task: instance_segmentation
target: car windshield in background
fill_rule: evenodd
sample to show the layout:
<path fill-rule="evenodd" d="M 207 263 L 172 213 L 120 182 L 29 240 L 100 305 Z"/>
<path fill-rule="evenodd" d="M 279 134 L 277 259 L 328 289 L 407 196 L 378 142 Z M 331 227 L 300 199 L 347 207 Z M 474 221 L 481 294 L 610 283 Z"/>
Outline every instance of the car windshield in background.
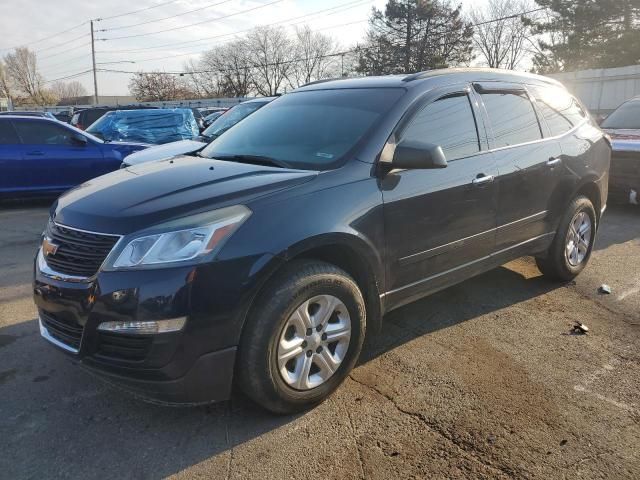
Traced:
<path fill-rule="evenodd" d="M 606 118 L 601 125 L 602 128 L 615 129 L 640 129 L 640 100 L 632 101 L 623 104 Z"/>
<path fill-rule="evenodd" d="M 306 91 L 288 94 L 276 100 L 245 120 L 240 127 L 231 130 L 213 142 L 201 152 L 201 156 L 212 158 L 268 158 L 295 168 L 322 170 L 334 167 L 348 151 L 352 149 L 366 134 L 376 122 L 405 93 L 403 88 L 377 88 Z"/>
<path fill-rule="evenodd" d="M 233 126 L 266 104 L 261 102 L 251 102 L 237 105 L 226 112 L 205 129 L 202 133 L 203 136 L 212 138 L 216 138 Z"/>

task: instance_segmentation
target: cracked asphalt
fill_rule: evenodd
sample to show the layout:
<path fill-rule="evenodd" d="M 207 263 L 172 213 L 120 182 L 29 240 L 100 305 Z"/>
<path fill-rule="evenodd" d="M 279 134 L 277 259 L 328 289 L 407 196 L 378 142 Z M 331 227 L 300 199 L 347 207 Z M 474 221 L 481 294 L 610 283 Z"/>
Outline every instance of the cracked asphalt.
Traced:
<path fill-rule="evenodd" d="M 311 479 L 508 478 L 570 479 L 575 478 L 637 479 L 640 465 L 640 209 L 613 207 L 605 214 L 591 263 L 575 283 L 560 285 L 543 280 L 530 258 L 521 259 L 393 312 L 386 316 L 383 331 L 341 388 L 326 403 L 300 416 L 278 417 L 267 414 L 237 394 L 230 402 L 199 408 L 168 408 L 143 403 L 107 386 L 77 368 L 38 336 L 30 290 L 31 260 L 48 213 L 45 202 L 0 205 L 0 478 L 110 478 Z M 570 325 L 577 320 L 589 325 L 589 335 L 570 335 Z M 611 295 L 598 295 L 597 287 L 604 282 L 614 289 Z"/>

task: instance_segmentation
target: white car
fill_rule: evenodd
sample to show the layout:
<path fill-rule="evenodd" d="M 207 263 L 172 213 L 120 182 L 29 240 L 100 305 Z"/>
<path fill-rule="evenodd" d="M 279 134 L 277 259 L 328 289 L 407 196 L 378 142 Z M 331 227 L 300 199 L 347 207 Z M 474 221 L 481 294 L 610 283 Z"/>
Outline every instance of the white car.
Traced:
<path fill-rule="evenodd" d="M 228 110 L 203 131 L 201 135 L 190 140 L 183 140 L 155 146 L 132 154 L 126 157 L 122 163 L 121 168 L 148 162 L 165 160 L 180 155 L 195 155 L 211 142 L 242 120 L 273 100 L 278 97 L 265 97 L 246 101 L 235 106 Z"/>

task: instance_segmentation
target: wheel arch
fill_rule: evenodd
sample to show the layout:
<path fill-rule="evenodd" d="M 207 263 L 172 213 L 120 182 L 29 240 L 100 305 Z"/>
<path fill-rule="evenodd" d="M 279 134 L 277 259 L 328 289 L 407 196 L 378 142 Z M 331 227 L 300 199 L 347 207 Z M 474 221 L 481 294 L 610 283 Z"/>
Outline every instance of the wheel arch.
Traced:
<path fill-rule="evenodd" d="M 364 240 L 354 234 L 334 233 L 306 239 L 290 247 L 276 255 L 278 262 L 277 266 L 269 271 L 267 277 L 263 279 L 257 292 L 251 297 L 251 303 L 245 311 L 240 336 L 242 336 L 247 320 L 262 292 L 276 275 L 292 261 L 302 259 L 311 259 L 327 262 L 345 271 L 355 280 L 363 295 L 367 312 L 367 333 L 376 333 L 381 329 L 382 307 L 380 296 L 384 269 L 381 259 L 375 252 L 374 248 Z"/>
<path fill-rule="evenodd" d="M 577 197 L 582 195 L 586 197 L 590 200 L 594 207 L 596 215 L 597 223 L 596 228 L 599 228 L 600 219 L 602 212 L 602 202 L 601 193 L 600 189 L 595 180 L 587 180 L 579 186 L 574 194 L 571 199 L 572 200 Z"/>

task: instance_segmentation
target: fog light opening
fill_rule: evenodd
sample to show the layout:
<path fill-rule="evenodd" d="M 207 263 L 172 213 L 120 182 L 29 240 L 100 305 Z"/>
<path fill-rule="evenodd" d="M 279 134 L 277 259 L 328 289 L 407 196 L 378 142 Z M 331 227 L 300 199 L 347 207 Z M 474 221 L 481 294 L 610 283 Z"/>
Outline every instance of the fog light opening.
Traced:
<path fill-rule="evenodd" d="M 187 317 L 181 317 L 172 319 L 149 321 L 111 321 L 100 323 L 97 330 L 115 333 L 132 334 L 156 334 L 180 331 L 185 325 Z"/>

